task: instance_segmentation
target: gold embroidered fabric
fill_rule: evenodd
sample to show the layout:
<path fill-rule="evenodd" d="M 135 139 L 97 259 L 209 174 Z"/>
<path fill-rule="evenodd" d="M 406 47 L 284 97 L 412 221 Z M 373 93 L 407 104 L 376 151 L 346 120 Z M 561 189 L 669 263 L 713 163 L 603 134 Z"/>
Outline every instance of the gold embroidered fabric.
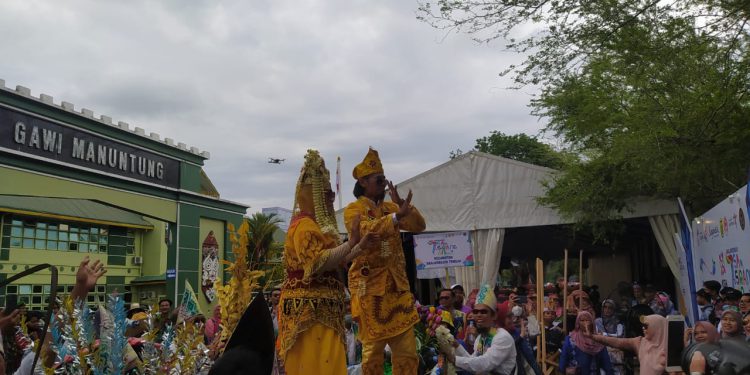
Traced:
<path fill-rule="evenodd" d="M 279 353 L 282 359 L 286 357 L 286 352 L 291 348 L 300 334 L 316 324 L 321 324 L 334 330 L 344 343 L 344 330 L 345 298 L 343 282 L 337 278 L 335 273 L 317 273 L 330 255 L 330 249 L 337 247 L 337 239 L 322 233 L 319 227 L 312 218 L 306 217 L 293 222 L 289 229 L 285 245 L 283 260 L 287 275 L 282 287 L 280 302 L 279 329 Z"/>
<path fill-rule="evenodd" d="M 344 217 L 347 230 L 351 233 L 351 223 L 355 217 L 360 216 L 361 220 L 360 228 L 363 236 L 370 232 L 381 233 L 381 246 L 376 248 L 363 250 L 363 254 L 354 259 L 348 275 L 350 292 L 354 295 L 376 295 L 381 296 L 386 293 L 386 284 L 388 279 L 392 280 L 397 291 L 409 291 L 409 284 L 405 269 L 406 265 L 400 234 L 400 230 L 412 232 L 422 232 L 425 228 L 425 221 L 416 208 L 412 208 L 412 213 L 399 221 L 397 227 L 393 222 L 392 214 L 398 211 L 398 206 L 391 202 L 383 202 L 379 205 L 363 196 L 356 201 L 349 204 L 344 211 Z"/>
<path fill-rule="evenodd" d="M 364 196 L 345 207 L 344 217 L 347 230 L 351 233 L 351 223 L 358 215 L 361 219 L 360 227 L 362 236 L 370 232 L 375 232 L 381 235 L 381 244 L 375 248 L 363 250 L 363 254 L 354 259 L 348 274 L 350 291 L 352 295 L 352 316 L 360 320 L 360 338 L 363 342 L 369 340 L 377 340 L 397 336 L 414 325 L 418 319 L 406 272 L 406 263 L 399 230 L 421 233 L 425 228 L 425 221 L 419 212 L 413 207 L 411 213 L 394 225 L 392 214 L 398 211 L 398 206 L 392 202 L 383 202 L 378 205 Z"/>

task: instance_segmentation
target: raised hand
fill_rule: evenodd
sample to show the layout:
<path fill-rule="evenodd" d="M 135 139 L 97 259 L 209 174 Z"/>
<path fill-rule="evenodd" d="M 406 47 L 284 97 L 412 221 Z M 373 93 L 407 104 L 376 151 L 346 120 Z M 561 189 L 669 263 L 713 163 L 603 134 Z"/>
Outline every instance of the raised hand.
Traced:
<path fill-rule="evenodd" d="M 97 260 L 92 263 L 91 264 L 89 256 L 85 256 L 79 266 L 76 276 L 76 283 L 72 292 L 71 295 L 74 301 L 81 300 L 85 300 L 88 293 L 96 284 L 99 278 L 104 275 L 107 271 L 104 267 L 104 264 Z"/>
<path fill-rule="evenodd" d="M 396 188 L 392 181 L 388 180 L 387 182 L 388 186 L 389 194 L 391 198 L 392 202 L 393 202 L 400 206 L 402 205 L 403 201 L 400 197 Z"/>
<path fill-rule="evenodd" d="M 104 267 L 104 265 L 99 259 L 90 264 L 90 259 L 87 255 L 80 263 L 76 276 L 76 284 L 86 288 L 87 291 L 93 288 L 100 277 L 104 275 L 107 271 Z"/>
<path fill-rule="evenodd" d="M 406 199 L 401 201 L 399 209 L 397 213 L 396 214 L 396 218 L 399 220 L 404 217 L 411 213 L 412 208 L 410 203 L 413 196 L 412 192 L 410 189 Z"/>

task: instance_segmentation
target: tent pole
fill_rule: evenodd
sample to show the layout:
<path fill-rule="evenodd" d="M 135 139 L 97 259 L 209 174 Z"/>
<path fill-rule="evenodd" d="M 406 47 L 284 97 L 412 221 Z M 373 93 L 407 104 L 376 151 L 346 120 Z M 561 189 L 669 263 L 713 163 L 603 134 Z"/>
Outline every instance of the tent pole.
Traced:
<path fill-rule="evenodd" d="M 582 292 L 583 286 L 583 265 L 582 267 L 583 261 L 583 249 L 579 250 L 579 290 L 581 290 Z"/>
<path fill-rule="evenodd" d="M 541 345 L 537 345 L 537 352 L 541 351 L 541 365 L 543 374 L 547 374 L 547 365 L 546 360 L 547 356 L 546 347 L 546 338 L 545 329 L 543 321 L 543 309 L 544 291 L 543 287 L 544 273 L 544 268 L 543 261 L 537 257 L 537 321 L 540 326 L 541 334 Z"/>

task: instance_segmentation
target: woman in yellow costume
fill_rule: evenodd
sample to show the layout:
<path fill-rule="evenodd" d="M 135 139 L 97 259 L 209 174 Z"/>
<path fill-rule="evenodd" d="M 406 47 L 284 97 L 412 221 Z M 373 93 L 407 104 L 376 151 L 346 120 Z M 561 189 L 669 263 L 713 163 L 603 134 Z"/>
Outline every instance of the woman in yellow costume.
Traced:
<path fill-rule="evenodd" d="M 296 188 L 294 212 L 286 238 L 283 260 L 287 275 L 281 290 L 278 347 L 287 374 L 347 374 L 344 338 L 345 295 L 344 285 L 337 271 L 337 267 L 350 261 L 361 252 L 362 248 L 374 247 L 380 241 L 376 235 L 367 235 L 360 240 L 360 233 L 352 233 L 350 240 L 342 245 L 338 232 L 333 208 L 334 194 L 331 189 L 329 173 L 318 151 L 308 150 Z"/>

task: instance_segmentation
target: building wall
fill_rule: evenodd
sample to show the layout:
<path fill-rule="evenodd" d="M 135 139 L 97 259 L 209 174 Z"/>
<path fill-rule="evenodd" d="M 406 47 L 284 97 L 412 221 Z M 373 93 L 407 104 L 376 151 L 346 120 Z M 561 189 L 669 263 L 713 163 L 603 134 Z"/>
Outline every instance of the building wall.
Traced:
<path fill-rule="evenodd" d="M 223 280 L 223 272 L 224 266 L 222 262 L 224 259 L 224 254 L 226 235 L 226 225 L 224 221 L 210 219 L 201 217 L 200 220 L 200 229 L 198 249 L 199 249 L 198 268 L 201 272 L 199 275 L 199 281 L 194 289 L 197 296 L 199 304 L 203 312 L 210 315 L 214 307 L 218 301 L 217 297 L 210 303 L 202 291 L 202 244 L 212 231 L 218 244 L 219 252 L 219 270 L 218 274 L 219 280 Z"/>
<path fill-rule="evenodd" d="M 630 256 L 626 253 L 618 253 L 616 254 L 599 254 L 589 258 L 589 265 L 586 274 L 586 280 L 589 285 L 595 284 L 599 286 L 599 291 L 602 299 L 606 298 L 617 286 L 618 283 L 622 281 L 631 282 L 631 277 Z"/>
<path fill-rule="evenodd" d="M 0 184 L 0 194 L 89 199 L 98 200 L 170 222 L 176 222 L 176 202 L 172 200 L 134 193 L 98 185 L 89 184 L 78 181 L 45 175 L 29 171 L 24 171 L 0 165 L 0 178 L 4 182 Z"/>
<path fill-rule="evenodd" d="M 1 221 L 2 245 L 2 258 L 0 262 L 0 278 L 4 279 L 39 264 L 50 263 L 58 268 L 58 292 L 64 295 L 69 293 L 75 283 L 75 275 L 78 267 L 84 256 L 89 256 L 92 262 L 101 261 L 107 269 L 107 274 L 102 278 L 89 298 L 90 303 L 104 302 L 104 295 L 115 290 L 126 295 L 130 291 L 129 282 L 141 275 L 140 265 L 133 265 L 132 258 L 142 254 L 142 242 L 143 232 L 108 226 L 100 226 L 82 223 L 61 222 L 44 218 L 3 214 Z M 15 282 L 0 297 L 0 306 L 4 301 L 4 295 L 8 293 L 19 295 L 19 300 L 36 309 L 46 305 L 50 282 L 50 270 L 43 270 Z M 76 250 L 64 249 L 50 250 L 50 243 L 53 249 L 57 244 L 89 244 L 97 249 Z M 65 233 L 66 241 L 53 240 L 53 234 Z M 81 242 L 84 229 L 92 242 Z M 79 235 L 79 241 L 70 241 L 70 236 Z M 32 232 L 33 240 L 28 239 L 28 231 Z M 98 242 L 106 237 L 106 242 Z M 31 289 L 31 294 L 23 289 Z M 18 229 L 22 232 L 19 238 Z M 30 223 L 36 225 L 31 228 Z"/>
<path fill-rule="evenodd" d="M 95 290 L 94 297 L 115 290 L 122 292 L 130 289 L 132 280 L 140 278 L 136 287 L 140 291 L 173 298 L 181 292 L 186 278 L 199 291 L 199 240 L 203 226 L 218 229 L 224 255 L 230 247 L 227 240 L 226 223 L 240 224 L 246 206 L 200 194 L 201 168 L 208 155 L 152 134 L 148 136 L 141 130 L 132 131 L 128 126 L 113 126 L 111 120 L 98 119 L 13 91 L 0 86 L 0 110 L 7 115 L 1 119 L 22 118 L 9 116 L 8 111 L 21 114 L 30 130 L 32 125 L 67 133 L 65 143 L 76 137 L 126 150 L 134 155 L 143 153 L 155 158 L 167 159 L 164 165 L 179 165 L 169 171 L 179 171 L 177 183 L 138 179 L 105 165 L 72 160 L 69 153 L 40 152 L 24 142 L 15 141 L 14 135 L 4 131 L 0 151 L 0 194 L 97 200 L 141 215 L 153 224 L 154 230 L 129 232 L 120 228 L 112 228 L 110 249 L 105 253 L 89 253 L 91 257 L 101 259 L 109 270 Z M 66 294 L 72 287 L 76 268 L 84 253 L 53 251 L 10 246 L 11 235 L 5 235 L 4 221 L 0 220 L 0 280 L 29 266 L 47 262 L 59 266 L 62 289 Z M 48 274 L 40 273 L 29 278 L 23 289 L 43 287 L 50 282 Z M 17 129 L 17 121 L 0 121 L 0 130 Z M 136 264 L 133 260 L 137 255 L 143 258 L 142 264 Z M 133 300 L 138 301 L 141 295 L 135 292 Z M 126 248 L 131 245 L 135 249 L 130 253 Z M 167 278 L 176 273 L 176 278 Z"/>
<path fill-rule="evenodd" d="M 184 202 L 179 205 L 179 219 L 176 256 L 168 258 L 167 270 L 175 270 L 175 278 L 167 278 L 167 295 L 178 303 L 185 281 L 188 280 L 198 295 L 200 283 L 200 273 L 201 243 L 205 237 L 201 237 L 202 230 L 201 225 L 202 220 L 211 229 L 214 221 L 224 223 L 222 235 L 216 235 L 217 239 L 222 238 L 223 250 L 222 259 L 232 260 L 231 251 L 231 244 L 229 240 L 228 224 L 232 223 L 236 229 L 241 224 L 242 216 L 229 211 Z M 209 307 L 203 299 L 201 308 Z M 205 230 L 206 235 L 209 230 Z"/>

